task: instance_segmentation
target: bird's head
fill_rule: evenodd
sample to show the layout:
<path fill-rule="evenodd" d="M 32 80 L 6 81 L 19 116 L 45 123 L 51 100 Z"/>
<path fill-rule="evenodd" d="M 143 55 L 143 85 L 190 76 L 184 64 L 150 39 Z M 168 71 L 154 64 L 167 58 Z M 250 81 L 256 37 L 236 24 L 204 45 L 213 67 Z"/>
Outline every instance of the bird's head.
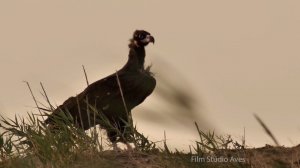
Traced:
<path fill-rule="evenodd" d="M 151 41 L 154 45 L 155 40 L 153 36 L 148 32 L 143 30 L 136 30 L 133 35 L 133 39 L 132 37 L 131 42 L 132 44 L 130 45 L 134 45 L 138 47 L 143 46 L 147 46 Z"/>

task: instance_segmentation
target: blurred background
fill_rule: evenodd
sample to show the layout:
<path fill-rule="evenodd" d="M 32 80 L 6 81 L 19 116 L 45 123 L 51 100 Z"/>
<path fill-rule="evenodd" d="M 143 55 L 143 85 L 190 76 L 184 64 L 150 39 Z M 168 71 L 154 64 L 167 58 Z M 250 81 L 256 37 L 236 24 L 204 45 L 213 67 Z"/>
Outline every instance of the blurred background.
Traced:
<path fill-rule="evenodd" d="M 203 130 L 214 130 L 221 134 L 230 134 L 236 140 L 241 139 L 245 128 L 246 132 L 246 144 L 255 147 L 273 143 L 253 117 L 254 113 L 258 114 L 269 127 L 282 145 L 291 146 L 299 143 L 300 135 L 300 65 L 300 16 L 300 1 L 258 0 L 247 1 L 229 0 L 225 1 L 217 0 L 208 1 L 196 0 L 184 1 L 168 0 L 162 1 L 156 0 L 104 1 L 90 0 L 86 1 L 60 0 L 45 1 L 33 0 L 21 1 L 12 0 L 8 1 L 0 1 L 0 113 L 5 116 L 24 115 L 28 112 L 36 112 L 34 103 L 26 85 L 21 81 L 28 80 L 39 100 L 44 100 L 40 94 L 39 81 L 43 83 L 53 104 L 60 105 L 64 100 L 81 92 L 86 86 L 81 66 L 85 65 L 90 83 L 114 72 L 126 63 L 128 52 L 128 41 L 135 29 L 145 29 L 155 37 L 156 43 L 147 47 L 146 64 L 152 64 L 158 83 L 155 93 L 146 99 L 145 103 L 133 110 L 134 120 L 139 130 L 153 140 L 162 140 L 165 130 L 169 146 L 184 149 L 199 137 L 193 124 L 196 120 Z"/>

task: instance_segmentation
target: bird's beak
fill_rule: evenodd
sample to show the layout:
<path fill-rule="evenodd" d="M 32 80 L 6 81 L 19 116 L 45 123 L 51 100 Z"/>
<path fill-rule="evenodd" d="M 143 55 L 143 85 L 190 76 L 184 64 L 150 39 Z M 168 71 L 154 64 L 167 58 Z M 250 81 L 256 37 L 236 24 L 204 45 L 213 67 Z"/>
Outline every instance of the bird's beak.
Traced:
<path fill-rule="evenodd" d="M 149 35 L 147 35 L 146 39 L 148 43 L 152 42 L 154 45 L 155 41 L 155 40 L 153 36 Z"/>

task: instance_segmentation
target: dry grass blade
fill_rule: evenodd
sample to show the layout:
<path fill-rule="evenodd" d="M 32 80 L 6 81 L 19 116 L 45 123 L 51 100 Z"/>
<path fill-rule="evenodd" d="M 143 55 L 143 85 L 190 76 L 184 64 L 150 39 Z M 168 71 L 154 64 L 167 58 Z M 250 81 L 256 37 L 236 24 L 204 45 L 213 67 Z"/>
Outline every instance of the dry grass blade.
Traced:
<path fill-rule="evenodd" d="M 254 116 L 259 123 L 263 128 L 267 134 L 268 135 L 269 135 L 274 142 L 276 146 L 279 146 L 279 144 L 277 140 L 273 134 L 263 121 L 262 121 L 258 115 L 254 114 Z"/>
<path fill-rule="evenodd" d="M 88 87 L 89 85 L 89 83 L 86 71 L 84 65 L 82 65 L 82 66 L 84 73 L 87 85 Z"/>
<path fill-rule="evenodd" d="M 54 112 L 54 108 L 50 102 L 50 101 L 46 92 L 42 83 L 41 81 L 40 83 L 41 87 L 44 93 L 44 95 L 49 106 L 52 112 L 53 110 Z"/>
<path fill-rule="evenodd" d="M 164 130 L 164 142 L 163 140 L 164 144 L 164 149 L 167 154 L 170 154 L 171 153 L 167 145 L 166 140 L 166 133 Z"/>
<path fill-rule="evenodd" d="M 245 132 L 243 132 L 242 143 L 242 145 L 243 149 L 246 145 L 246 129 L 245 126 L 243 131 Z"/>
<path fill-rule="evenodd" d="M 87 114 L 88 120 L 89 128 L 91 128 L 91 121 L 90 114 L 90 110 L 89 106 L 90 106 L 88 99 L 88 96 L 86 96 L 86 102 L 87 108 L 86 106 L 87 110 L 86 112 Z"/>
<path fill-rule="evenodd" d="M 29 90 L 34 101 L 39 112 L 43 119 L 44 121 L 44 118 L 42 114 L 41 109 L 38 105 L 37 101 L 34 95 L 32 90 L 28 81 L 22 81 L 25 82 Z"/>
<path fill-rule="evenodd" d="M 79 116 L 81 124 L 82 129 L 84 129 L 83 124 L 82 116 L 79 102 L 78 97 L 79 96 L 76 96 L 77 106 L 79 114 Z"/>
<path fill-rule="evenodd" d="M 36 99 L 34 95 L 32 90 L 28 81 L 22 81 L 25 82 L 28 87 L 28 88 L 35 103 L 37 108 L 39 110 L 40 114 L 41 112 Z"/>
<path fill-rule="evenodd" d="M 125 110 L 126 110 L 127 115 L 129 115 L 127 106 L 125 100 L 122 89 L 118 74 L 117 70 L 116 73 L 117 81 L 121 95 Z"/>

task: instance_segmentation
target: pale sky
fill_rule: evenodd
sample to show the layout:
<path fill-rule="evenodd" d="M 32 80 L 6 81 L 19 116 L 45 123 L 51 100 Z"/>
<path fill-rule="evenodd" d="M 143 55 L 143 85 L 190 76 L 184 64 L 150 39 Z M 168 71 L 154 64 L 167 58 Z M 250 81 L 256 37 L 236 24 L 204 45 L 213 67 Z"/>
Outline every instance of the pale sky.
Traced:
<path fill-rule="evenodd" d="M 34 104 L 23 80 L 29 81 L 35 93 L 39 95 L 39 81 L 43 82 L 51 99 L 55 104 L 59 105 L 67 98 L 81 92 L 86 86 L 81 68 L 82 64 L 86 66 L 88 72 L 89 80 L 93 82 L 114 72 L 126 63 L 128 52 L 128 41 L 135 29 L 144 29 L 150 32 L 156 39 L 156 43 L 147 47 L 147 64 L 152 63 L 158 74 L 167 74 L 173 76 L 174 81 L 190 90 L 197 99 L 199 106 L 199 116 L 210 123 L 210 128 L 225 134 L 231 134 L 235 138 L 240 139 L 243 133 L 244 126 L 246 130 L 246 143 L 251 146 L 261 146 L 272 142 L 253 117 L 253 113 L 258 114 L 269 127 L 281 144 L 288 146 L 299 144 L 300 134 L 300 71 L 300 1 L 263 0 L 241 1 L 237 0 L 187 1 L 166 0 L 162 1 L 157 0 L 103 1 L 91 0 L 87 1 L 59 0 L 46 1 L 34 0 L 21 1 L 11 0 L 9 1 L 0 1 L 0 69 L 1 84 L 0 91 L 0 112 L 8 116 L 22 115 L 29 111 L 33 111 Z M 192 120 L 188 126 L 192 131 L 188 132 L 182 127 L 167 128 L 156 123 L 154 124 L 142 118 L 137 116 L 136 121 L 144 133 L 155 139 L 163 138 L 163 131 L 166 130 L 171 144 L 187 145 L 198 138 Z M 140 108 L 132 111 L 141 111 L 142 107 L 151 106 L 160 106 L 152 95 Z M 162 62 L 166 63 L 177 71 L 169 72 Z M 176 78 L 179 73 L 182 78 Z"/>

